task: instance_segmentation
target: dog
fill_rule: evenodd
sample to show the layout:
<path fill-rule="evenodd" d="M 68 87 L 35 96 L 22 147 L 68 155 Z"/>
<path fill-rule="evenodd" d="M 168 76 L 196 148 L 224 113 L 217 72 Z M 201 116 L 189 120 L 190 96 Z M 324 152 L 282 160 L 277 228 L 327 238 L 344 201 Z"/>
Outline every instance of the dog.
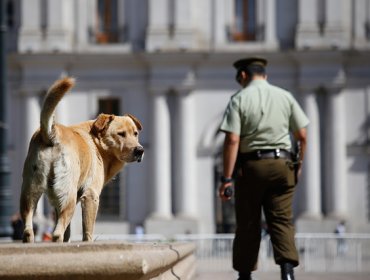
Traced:
<path fill-rule="evenodd" d="M 128 163 L 142 160 L 145 150 L 139 142 L 139 131 L 143 130 L 140 121 L 132 115 L 117 116 L 106 114 L 100 114 L 95 120 L 91 120 L 72 126 L 65 126 L 54 122 L 54 112 L 57 105 L 63 97 L 75 84 L 74 78 L 66 77 L 58 80 L 50 87 L 45 97 L 40 116 L 40 127 L 34 134 L 30 142 L 27 156 L 24 163 L 22 188 L 20 199 L 20 212 L 24 223 L 23 242 L 34 242 L 34 236 L 32 222 L 34 212 L 41 195 L 45 193 L 56 212 L 56 223 L 52 238 L 54 242 L 68 241 L 70 234 L 70 223 L 77 203 L 81 201 L 83 228 L 83 241 L 92 241 L 94 227 L 98 209 L 100 194 L 104 185 L 108 182 Z"/>

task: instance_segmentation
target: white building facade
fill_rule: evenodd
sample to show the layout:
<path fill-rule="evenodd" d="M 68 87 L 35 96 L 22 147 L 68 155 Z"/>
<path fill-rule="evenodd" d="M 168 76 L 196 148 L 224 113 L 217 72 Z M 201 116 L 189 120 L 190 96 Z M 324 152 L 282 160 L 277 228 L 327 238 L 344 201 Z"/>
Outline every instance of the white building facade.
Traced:
<path fill-rule="evenodd" d="M 370 204 L 370 0 L 113 0 L 8 0 L 9 50 L 10 148 L 12 163 L 12 182 L 15 210 L 18 208 L 22 168 L 31 135 L 38 126 L 42 97 L 49 85 L 61 75 L 71 75 L 77 78 L 77 85 L 57 107 L 57 121 L 67 125 L 95 118 L 99 112 L 120 114 L 131 113 L 143 122 L 141 141 L 145 148 L 145 157 L 142 163 L 129 164 L 102 193 L 96 233 L 133 233 L 138 225 L 144 226 L 145 232 L 167 234 L 229 232 L 233 227 L 232 204 L 224 205 L 216 198 L 218 183 L 223 135 L 218 133 L 218 127 L 228 100 L 238 88 L 232 63 L 239 58 L 250 56 L 264 56 L 269 62 L 267 69 L 269 81 L 292 92 L 299 101 L 309 118 L 307 155 L 302 179 L 297 187 L 294 208 L 297 231 L 333 231 L 336 222 L 345 218 L 351 231 L 361 232 L 369 230 Z M 46 202 L 41 202 L 38 211 L 41 220 L 50 210 Z M 80 232 L 80 218 L 76 215 L 72 229 L 76 235 Z"/>

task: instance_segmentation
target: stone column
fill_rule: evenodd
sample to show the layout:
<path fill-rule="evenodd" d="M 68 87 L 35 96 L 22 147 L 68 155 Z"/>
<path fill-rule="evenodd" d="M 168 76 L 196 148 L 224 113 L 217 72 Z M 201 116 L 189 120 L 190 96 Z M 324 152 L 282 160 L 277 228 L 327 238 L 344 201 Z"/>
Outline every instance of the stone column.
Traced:
<path fill-rule="evenodd" d="M 156 219 L 167 219 L 171 218 L 171 150 L 170 127 L 170 115 L 168 105 L 165 94 L 156 94 L 153 98 L 153 114 L 151 126 L 152 128 L 152 154 L 153 164 L 152 162 L 153 169 L 152 186 L 150 187 L 152 192 L 151 196 L 152 198 L 152 212 L 149 218 Z"/>
<path fill-rule="evenodd" d="M 343 94 L 338 90 L 329 90 L 328 96 L 326 130 L 327 136 L 325 146 L 327 175 L 326 173 L 326 187 L 328 211 L 328 215 L 329 217 L 341 219 L 346 218 L 347 214 L 347 181 L 346 174 L 347 170 L 346 163 L 346 149 L 345 126 L 346 121 L 345 102 Z"/>
<path fill-rule="evenodd" d="M 169 37 L 169 33 L 168 29 L 169 25 L 169 0 L 148 0 L 148 7 L 149 19 L 147 35 L 147 42 L 146 46 L 148 51 L 154 51 L 163 47 L 168 41 Z"/>
<path fill-rule="evenodd" d="M 318 0 L 299 0 L 298 7 L 299 8 L 298 13 L 298 22 L 296 34 L 296 45 L 298 49 L 317 47 L 321 45 L 318 17 Z"/>
<path fill-rule="evenodd" d="M 351 1 L 345 0 L 326 0 L 326 20 L 324 32 L 325 44 L 331 47 L 336 48 L 348 48 L 350 45 L 350 36 L 351 14 Z"/>
<path fill-rule="evenodd" d="M 276 48 L 277 46 L 276 29 L 277 31 L 276 12 L 276 0 L 267 0 L 265 4 L 266 5 L 265 16 L 265 42 L 268 46 L 272 48 Z"/>
<path fill-rule="evenodd" d="M 192 22 L 193 23 L 191 16 L 192 1 L 174 0 L 175 2 L 174 9 L 175 7 L 175 13 L 174 17 L 175 21 L 175 36 L 174 38 L 176 47 L 182 49 L 189 49 L 195 46 Z"/>
<path fill-rule="evenodd" d="M 176 203 L 177 217 L 182 218 L 195 218 L 197 214 L 197 188 L 201 186 L 196 186 L 196 140 L 195 123 L 196 125 L 193 99 L 192 95 L 187 93 L 177 96 L 178 102 L 177 118 L 178 122 L 177 124 L 178 132 L 176 136 L 176 158 L 175 156 L 176 164 L 175 177 L 176 189 Z"/>
<path fill-rule="evenodd" d="M 191 23 L 191 1 L 174 0 L 175 2 L 175 19 L 176 27 L 179 28 L 189 28 Z"/>
<path fill-rule="evenodd" d="M 46 38 L 47 45 L 47 49 L 51 51 L 72 51 L 73 35 L 72 31 L 73 27 L 73 15 L 74 17 L 73 3 L 69 0 L 59 1 L 61 0 L 49 0 L 47 5 L 48 10 L 47 39 Z"/>
<path fill-rule="evenodd" d="M 321 175 L 320 132 L 320 119 L 316 93 L 310 92 L 305 94 L 304 99 L 304 109 L 310 121 L 310 123 L 307 128 L 307 147 L 303 167 L 303 174 L 304 190 L 303 190 L 305 202 L 304 204 L 305 208 L 301 216 L 302 218 L 313 219 L 319 219 L 322 217 L 321 206 Z"/>
<path fill-rule="evenodd" d="M 210 38 L 210 46 L 213 50 L 213 48 L 228 43 L 228 33 L 232 32 L 234 28 L 234 13 L 235 5 L 234 1 L 212 0 L 210 3 L 210 11 L 212 12 L 210 15 L 210 33 L 211 31 Z"/>
<path fill-rule="evenodd" d="M 30 51 L 35 52 L 41 51 L 42 47 L 41 16 L 41 7 L 40 0 L 29 0 L 25 1 L 21 1 L 21 28 L 19 37 L 18 50 L 21 52 L 26 52 Z"/>
<path fill-rule="evenodd" d="M 370 17 L 369 19 L 368 15 L 370 15 L 370 3 L 366 0 L 357 0 L 355 1 L 354 2 L 354 13 L 351 13 L 355 15 L 355 16 L 353 20 L 354 24 L 354 44 L 356 48 L 360 48 L 363 49 L 370 45 L 367 38 L 366 33 L 366 23 L 369 24 Z"/>
<path fill-rule="evenodd" d="M 74 5 L 74 6 L 78 12 L 79 13 L 75 16 L 76 24 L 76 38 L 77 48 L 82 49 L 88 45 L 89 39 L 89 31 L 88 16 L 89 12 L 92 12 L 87 8 L 89 8 L 88 4 L 88 0 L 78 0 Z"/>

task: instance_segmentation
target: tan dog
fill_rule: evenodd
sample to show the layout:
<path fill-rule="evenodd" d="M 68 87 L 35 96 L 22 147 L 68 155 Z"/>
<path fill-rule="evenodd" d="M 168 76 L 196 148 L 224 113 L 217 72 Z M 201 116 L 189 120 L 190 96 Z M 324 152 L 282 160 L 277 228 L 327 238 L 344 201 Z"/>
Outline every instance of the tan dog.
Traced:
<path fill-rule="evenodd" d="M 54 123 L 54 112 L 57 105 L 64 95 L 74 84 L 74 79 L 68 77 L 58 80 L 52 85 L 47 94 L 41 111 L 40 128 L 33 136 L 31 140 L 27 157 L 24 164 L 22 189 L 20 201 L 20 210 L 25 226 L 23 237 L 23 242 L 34 242 L 34 236 L 32 223 L 33 215 L 41 194 L 46 193 L 51 203 L 55 207 L 57 214 L 56 226 L 53 233 L 53 241 L 61 242 L 69 239 L 69 225 L 78 201 L 81 201 L 83 226 L 83 240 L 91 242 L 99 203 L 99 196 L 104 185 L 121 170 L 126 162 L 141 161 L 144 151 L 143 147 L 139 144 L 138 137 L 139 132 L 142 128 L 141 123 L 132 115 L 119 116 L 100 114 L 96 120 L 88 121 L 69 127 Z"/>

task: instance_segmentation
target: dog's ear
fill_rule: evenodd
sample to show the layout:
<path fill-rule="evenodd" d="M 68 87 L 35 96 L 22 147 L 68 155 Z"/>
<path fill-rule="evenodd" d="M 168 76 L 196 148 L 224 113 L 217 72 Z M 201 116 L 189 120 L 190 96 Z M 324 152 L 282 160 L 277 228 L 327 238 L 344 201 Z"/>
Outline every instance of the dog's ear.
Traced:
<path fill-rule="evenodd" d="M 114 115 L 104 114 L 100 114 L 97 118 L 93 124 L 92 129 L 91 129 L 93 134 L 97 136 L 100 135 L 98 134 L 104 135 L 110 124 L 114 118 Z"/>
<path fill-rule="evenodd" d="M 140 121 L 134 116 L 130 114 L 126 114 L 125 116 L 127 116 L 131 118 L 134 122 L 140 132 L 142 129 L 142 125 Z"/>

